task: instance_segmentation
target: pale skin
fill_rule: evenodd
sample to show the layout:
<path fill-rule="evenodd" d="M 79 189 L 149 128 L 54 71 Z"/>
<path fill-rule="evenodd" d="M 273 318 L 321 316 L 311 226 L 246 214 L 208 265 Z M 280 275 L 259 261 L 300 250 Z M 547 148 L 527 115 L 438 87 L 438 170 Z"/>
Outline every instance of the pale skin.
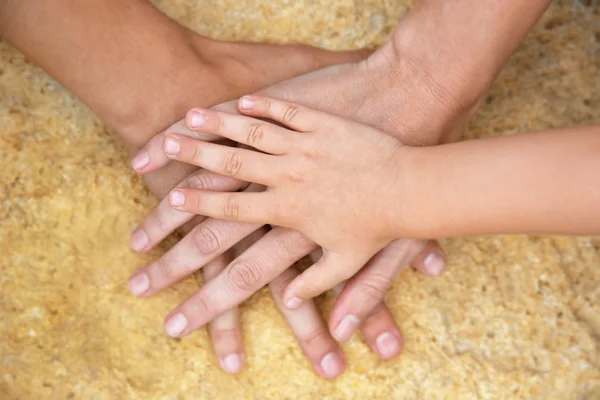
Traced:
<path fill-rule="evenodd" d="M 364 62 L 330 67 L 274 86 L 260 93 L 289 100 L 337 115 L 352 118 L 388 133 L 406 145 L 431 145 L 455 140 L 474 114 L 503 64 L 549 4 L 550 0 L 522 1 L 449 1 L 425 0 L 419 3 L 400 24 L 389 42 Z M 168 315 L 164 323 L 167 331 L 185 335 L 202 326 L 225 309 L 246 299 L 287 266 L 280 259 L 270 260 L 259 257 L 262 251 L 282 252 L 290 263 L 315 250 L 318 246 L 299 231 L 275 226 L 271 231 L 225 268 L 221 273 Z M 397 273 L 423 246 L 423 241 L 403 239 L 393 241 L 347 282 L 332 312 L 329 323 L 330 332 L 339 342 L 349 339 L 360 324 L 370 320 L 373 307 L 380 303 Z M 196 227 L 196 237 L 189 235 L 164 257 L 134 273 L 129 286 L 136 295 L 146 296 L 156 293 L 197 269 L 261 225 L 208 218 Z M 178 226 L 191 218 L 190 214 L 174 209 L 164 199 L 133 234 L 132 247 L 145 251 L 154 246 Z M 194 132 L 181 120 L 150 141 L 133 160 L 133 167 L 143 175 L 171 163 L 163 151 L 164 139 L 171 134 L 185 134 L 208 140 L 218 140 L 214 136 Z M 247 187 L 238 180 L 204 171 L 192 185 L 208 191 L 236 190 Z M 430 274 L 440 273 L 443 254 L 427 243 L 424 258 L 415 257 Z M 285 299 L 289 309 L 303 306 L 307 300 L 287 293 Z M 236 113 L 235 103 L 228 103 L 214 109 Z M 196 245 L 199 241 L 204 249 L 199 252 Z M 144 234 L 143 246 L 137 241 Z M 185 187 L 189 184 L 184 181 L 178 186 Z M 256 185 L 246 190 L 257 191 Z M 384 178 L 379 184 L 387 184 Z"/>
<path fill-rule="evenodd" d="M 193 34 L 164 17 L 145 2 L 89 1 L 32 2 L 8 0 L 0 4 L 0 34 L 50 73 L 66 87 L 71 90 L 124 139 L 131 155 L 155 133 L 169 124 L 200 99 L 208 106 L 289 77 L 272 75 L 272 70 L 285 71 L 291 76 L 334 63 L 356 61 L 361 54 L 339 54 L 332 57 L 325 53 L 297 47 L 281 47 L 271 51 L 268 46 L 224 45 Z M 494 56 L 469 65 L 482 68 L 483 81 L 463 88 L 460 77 L 464 75 L 460 62 L 449 64 L 448 54 L 429 51 L 415 57 L 413 65 L 419 65 L 419 75 L 413 67 L 399 74 L 380 67 L 400 55 L 410 55 L 410 48 L 395 40 L 371 60 L 378 60 L 366 74 L 350 64 L 270 88 L 272 95 L 289 97 L 337 113 L 352 112 L 365 122 L 371 117 L 381 123 L 383 115 L 389 121 L 399 118 L 415 126 L 406 139 L 421 144 L 431 144 L 452 139 L 448 132 L 459 132 L 472 113 L 463 112 L 484 95 L 488 83 L 548 2 L 511 2 L 500 20 L 491 2 L 455 1 L 449 11 L 437 1 L 422 1 L 402 30 L 404 37 L 426 38 L 415 49 L 453 49 L 427 34 L 435 31 L 430 28 L 453 22 L 472 33 L 485 23 L 501 39 L 488 49 Z M 331 329 L 352 316 L 360 316 L 344 330 L 346 338 L 360 326 L 365 342 L 382 358 L 392 358 L 401 348 L 401 336 L 382 300 L 388 286 L 400 267 L 413 259 L 416 267 L 422 271 L 439 273 L 444 265 L 442 251 L 431 242 L 423 248 L 422 242 L 397 241 L 382 252 L 346 285 L 331 316 Z M 344 363 L 341 351 L 326 331 L 312 303 L 306 302 L 294 311 L 281 306 L 282 285 L 296 273 L 292 267 L 277 277 L 271 286 L 275 299 L 315 369 L 321 376 L 334 377 L 343 371 Z M 245 254 L 252 263 L 270 271 L 280 270 L 317 246 L 290 230 L 275 228 Z M 209 326 L 218 357 L 229 372 L 241 369 L 244 359 L 236 311 L 217 316 L 211 302 L 210 309 L 207 314 L 218 318 Z M 194 169 L 178 163 L 172 163 L 145 178 L 149 186 L 160 198 Z M 394 110 L 403 102 L 397 95 L 397 87 L 404 87 L 414 100 L 413 112 L 423 106 L 442 113 L 436 120 L 455 129 L 420 126 L 430 115 L 415 113 L 408 119 Z M 204 269 L 206 278 L 216 277 L 229 261 L 225 255 L 208 263 Z M 193 241 L 182 242 L 174 258 L 164 260 L 176 262 L 195 255 Z M 460 21 L 467 11 L 484 17 L 477 26 Z M 226 240 L 236 242 L 248 234 L 230 223 L 231 234 Z M 230 77 L 242 73 L 245 79 L 222 81 L 219 72 L 226 69 Z M 422 95 L 434 93 L 448 99 L 461 98 L 460 105 Z M 476 44 L 459 38 L 455 43 L 465 43 L 464 48 L 484 53 Z M 219 286 L 212 285 L 198 292 L 198 298 L 203 299 Z M 369 92 L 376 80 L 385 88 L 387 94 Z M 435 78 L 441 71 L 447 77 L 460 78 L 442 82 Z M 436 15 L 437 23 L 425 24 L 427 16 Z M 467 53 L 454 59 L 473 61 Z M 256 82 L 255 88 L 246 87 L 240 82 Z M 329 78 L 333 73 L 340 78 L 333 84 Z M 488 50 L 485 35 L 479 36 Z M 196 224 L 197 220 L 187 225 L 187 231 Z M 207 180 L 201 171 L 198 181 Z M 252 66 L 241 71 L 240 65 Z M 484 12 L 477 12 L 480 3 Z M 255 292 L 258 282 L 250 290 Z"/>
<path fill-rule="evenodd" d="M 81 99 L 110 127 L 121 137 L 130 154 L 135 154 L 144 143 L 182 116 L 187 109 L 200 103 L 207 107 L 320 67 L 361 60 L 369 51 L 345 52 L 334 53 L 306 46 L 279 46 L 218 42 L 196 34 L 170 20 L 145 1 L 90 0 L 85 2 L 65 0 L 51 2 L 7 0 L 0 3 L 0 36 L 15 46 Z M 275 301 L 290 326 L 302 349 L 318 374 L 324 377 L 335 377 L 343 371 L 345 364 L 342 350 L 330 335 L 313 302 L 297 310 L 289 310 L 282 306 L 281 298 L 285 285 L 296 273 L 292 267 L 274 278 L 270 286 Z M 233 373 L 240 371 L 245 361 L 238 311 L 236 307 L 230 307 L 210 321 L 208 326 L 217 357 L 224 370 Z M 401 336 L 389 312 L 380 301 L 371 319 L 361 326 L 366 342 L 382 358 L 392 357 L 400 351 Z M 172 164 L 144 178 L 154 194 L 161 198 L 196 168 L 180 163 Z M 228 252 L 208 263 L 203 271 L 206 281 L 219 274 L 249 243 L 243 243 L 236 251 Z M 288 264 L 285 250 L 266 247 L 255 257 Z M 182 229 L 189 231 L 198 221 L 192 221 Z M 390 334 L 393 338 L 391 345 L 384 348 L 380 345 L 389 343 Z"/>
<path fill-rule="evenodd" d="M 172 159 L 193 164 L 210 171 L 266 186 L 263 192 L 226 193 L 178 187 L 168 195 L 170 205 L 178 210 L 223 219 L 281 226 L 300 231 L 323 247 L 323 257 L 287 286 L 285 298 L 317 295 L 351 276 L 371 257 L 384 246 L 399 236 L 418 238 L 510 234 L 600 235 L 600 125 L 551 130 L 429 147 L 411 147 L 374 128 L 293 103 L 265 97 L 247 96 L 240 99 L 238 109 L 242 116 L 202 109 L 192 109 L 186 119 L 189 128 L 233 140 L 251 148 L 231 147 L 173 134 L 165 138 L 163 150 Z M 389 183 L 384 189 L 380 184 L 381 178 Z M 428 195 L 434 188 L 436 192 L 435 199 Z M 256 118 L 274 121 L 280 126 Z"/>

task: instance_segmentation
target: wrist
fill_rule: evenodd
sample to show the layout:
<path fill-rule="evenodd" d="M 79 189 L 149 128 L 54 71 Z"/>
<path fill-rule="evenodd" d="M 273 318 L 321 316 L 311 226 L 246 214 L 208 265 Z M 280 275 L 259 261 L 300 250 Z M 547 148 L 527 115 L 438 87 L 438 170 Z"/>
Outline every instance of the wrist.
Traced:
<path fill-rule="evenodd" d="M 226 92 L 225 87 L 220 87 L 216 72 L 202 56 L 199 40 L 206 40 L 182 28 L 172 33 L 169 38 L 151 42 L 152 48 L 148 48 L 148 59 L 143 72 L 138 70 L 140 65 L 124 65 L 124 69 L 131 68 L 131 73 L 125 87 L 118 89 L 122 94 L 120 107 L 111 106 L 104 113 L 96 112 L 124 141 L 129 153 L 135 152 L 154 136 L 184 116 L 187 110 L 200 102 L 212 104 L 221 100 Z M 211 90 L 209 93 L 201 83 L 211 81 Z"/>
<path fill-rule="evenodd" d="M 440 185 L 439 180 L 452 155 L 446 150 L 455 145 L 443 145 L 439 146 L 417 147 L 403 146 L 396 152 L 394 161 L 395 171 L 393 177 L 393 189 L 389 191 L 390 196 L 387 200 L 389 205 L 388 209 L 392 210 L 388 232 L 390 238 L 400 238 L 427 239 L 445 237 L 452 229 L 448 225 L 449 221 L 446 217 L 444 208 L 448 200 L 447 196 L 452 194 L 445 191 L 451 185 Z M 450 179 L 445 175 L 444 184 Z"/>
<path fill-rule="evenodd" d="M 403 144 L 413 146 L 427 146 L 452 142 L 458 139 L 485 99 L 491 85 L 491 79 L 479 81 L 465 78 L 468 74 L 462 71 L 462 66 L 448 67 L 452 65 L 441 58 L 433 59 L 429 56 L 425 56 L 411 49 L 401 50 L 389 41 L 386 45 L 373 54 L 365 64 L 371 75 L 376 69 L 385 79 L 380 96 L 385 97 L 388 104 L 400 103 L 398 107 L 408 101 L 418 108 L 411 120 L 416 126 L 403 126 L 403 130 L 396 136 Z M 398 131 L 398 126 L 391 126 L 383 130 L 387 132 Z M 407 136 L 408 132 L 418 133 L 417 137 Z"/>
<path fill-rule="evenodd" d="M 426 123 L 428 131 L 421 134 L 420 140 L 410 142 L 413 138 L 399 138 L 403 143 L 411 145 L 430 145 L 454 141 L 466 127 L 485 99 L 493 82 L 505 61 L 485 40 L 465 41 L 462 32 L 453 35 L 448 32 L 455 32 L 457 23 L 445 10 L 440 10 L 445 2 L 421 0 L 398 25 L 391 38 L 384 46 L 371 56 L 368 62 L 371 69 L 387 70 L 388 81 L 383 90 L 389 89 L 409 97 L 412 102 L 419 101 L 421 108 L 429 108 L 429 117 L 438 115 Z M 451 10 L 453 14 L 461 10 Z"/>
<path fill-rule="evenodd" d="M 388 187 L 384 192 L 383 203 L 375 208 L 386 210 L 384 223 L 380 224 L 383 228 L 385 237 L 391 240 L 399 238 L 421 238 L 423 226 L 419 223 L 420 215 L 421 180 L 420 180 L 422 161 L 421 150 L 428 147 L 420 147 L 400 146 L 395 151 L 389 163 L 389 173 L 385 181 L 390 183 Z"/>
<path fill-rule="evenodd" d="M 460 24 L 467 24 L 471 19 L 466 11 L 445 6 L 444 1 L 436 0 L 421 0 L 399 24 L 388 43 L 389 51 L 397 64 L 406 63 L 408 68 L 424 70 L 425 76 L 433 82 L 440 94 L 451 98 L 463 107 L 467 107 L 482 100 L 487 94 L 489 89 L 503 65 L 505 60 L 497 54 L 488 41 L 478 38 L 477 27 L 462 28 Z"/>

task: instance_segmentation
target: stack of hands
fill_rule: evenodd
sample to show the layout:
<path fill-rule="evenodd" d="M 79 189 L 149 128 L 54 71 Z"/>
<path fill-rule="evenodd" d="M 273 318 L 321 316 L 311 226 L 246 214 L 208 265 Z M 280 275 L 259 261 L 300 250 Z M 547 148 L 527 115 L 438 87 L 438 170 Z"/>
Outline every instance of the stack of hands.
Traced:
<path fill-rule="evenodd" d="M 438 276 L 446 266 L 443 251 L 429 238 L 482 233 L 519 232 L 523 226 L 501 225 L 516 220 L 527 223 L 529 208 L 507 219 L 507 204 L 519 204 L 522 198 L 506 196 L 497 179 L 507 176 L 506 169 L 529 168 L 530 156 L 512 150 L 535 147 L 509 143 L 501 153 L 474 144 L 425 147 L 455 141 L 475 114 L 505 61 L 548 5 L 549 0 L 536 0 L 535 4 L 524 1 L 509 4 L 464 2 L 448 6 L 444 1 L 423 1 L 402 21 L 387 44 L 362 62 L 331 66 L 272 86 L 255 95 L 207 109 L 199 107 L 146 143 L 131 161 L 135 170 L 149 177 L 151 188 L 155 176 L 183 165 L 199 167 L 176 185 L 131 236 L 133 250 L 146 252 L 181 226 L 188 234 L 164 256 L 135 272 L 128 285 L 137 296 L 151 296 L 202 268 L 206 284 L 165 317 L 165 331 L 178 338 L 208 324 L 220 364 L 227 372 L 239 372 L 245 361 L 236 306 L 268 283 L 275 300 L 316 372 L 327 379 L 341 375 L 346 365 L 339 345 L 360 330 L 367 345 L 383 360 L 399 355 L 404 340 L 383 300 L 396 275 L 409 263 L 426 276 Z M 311 298 L 331 288 L 339 295 L 326 328 Z M 300 275 L 293 263 L 308 255 L 315 264 Z M 501 210 L 482 223 L 485 210 Z M 509 25 L 502 22 L 502 13 L 514 16 Z M 535 185 L 539 176 L 519 183 Z"/>
<path fill-rule="evenodd" d="M 532 233 L 597 234 L 599 223 L 586 217 L 586 209 L 599 211 L 600 187 L 596 174 L 600 144 L 599 127 L 586 127 L 533 133 L 516 136 L 429 147 L 411 147 L 375 128 L 286 101 L 260 96 L 244 96 L 236 103 L 239 114 L 196 108 L 187 113 L 184 130 L 172 128 L 150 141 L 133 162 L 141 174 L 151 172 L 175 160 L 201 167 L 202 185 L 182 185 L 173 189 L 161 205 L 132 236 L 132 245 L 137 250 L 146 251 L 180 225 L 197 215 L 209 218 L 201 223 L 193 239 L 203 254 L 218 255 L 227 249 L 216 232 L 242 231 L 248 234 L 267 225 L 296 232 L 290 238 L 306 245 L 307 250 L 322 249 L 312 266 L 283 286 L 282 302 L 287 309 L 296 310 L 306 301 L 351 279 L 358 273 L 375 276 L 384 281 L 380 288 L 388 288 L 400 264 L 374 264 L 386 246 L 400 245 L 402 236 L 415 239 L 481 234 Z M 254 245 L 226 267 L 195 296 L 181 305 L 168 316 L 165 327 L 168 334 L 177 337 L 188 334 L 219 314 L 236 305 L 276 277 L 280 270 L 266 270 L 252 260 Z M 150 295 L 193 271 L 164 260 L 138 271 L 130 281 L 130 290 L 137 295 Z M 348 340 L 360 323 L 381 300 L 385 291 L 378 288 L 376 296 L 371 291 L 355 293 L 367 307 L 354 314 L 334 313 L 330 326 L 332 335 L 339 341 Z M 580 174 L 567 195 L 556 182 L 565 183 L 574 172 Z M 531 202 L 531 197 L 548 199 L 546 203 Z M 506 172 L 521 171 L 517 179 Z"/>
<path fill-rule="evenodd" d="M 147 0 L 23 1 L 9 0 L 0 3 L 0 35 L 79 97 L 124 140 L 135 170 L 145 175 L 149 189 L 163 201 L 132 234 L 131 247 L 145 253 L 181 226 L 186 236 L 162 257 L 134 273 L 128 285 L 137 296 L 151 296 L 202 268 L 206 284 L 167 316 L 164 327 L 170 336 L 180 337 L 208 324 L 217 356 L 226 372 L 240 372 L 245 360 L 236 306 L 268 283 L 276 302 L 318 375 L 329 378 L 341 375 L 346 365 L 339 344 L 360 330 L 366 343 L 383 360 L 400 354 L 403 338 L 383 300 L 395 277 L 408 263 L 429 277 L 439 275 L 445 267 L 445 255 L 432 238 L 493 233 L 598 233 L 597 220 L 588 215 L 600 215 L 600 185 L 597 180 L 599 141 L 598 128 L 591 127 L 521 135 L 453 144 L 475 114 L 505 62 L 552 1 L 548 0 L 466 0 L 462 1 L 420 0 L 400 23 L 388 42 L 377 51 L 331 52 L 309 47 L 215 42 L 181 26 L 155 10 Z M 339 296 L 326 328 L 311 298 L 333 287 Z M 293 263 L 308 255 L 315 263 L 300 275 Z M 196 104 L 184 119 L 164 129 Z M 249 92 L 255 94 L 224 104 Z"/>

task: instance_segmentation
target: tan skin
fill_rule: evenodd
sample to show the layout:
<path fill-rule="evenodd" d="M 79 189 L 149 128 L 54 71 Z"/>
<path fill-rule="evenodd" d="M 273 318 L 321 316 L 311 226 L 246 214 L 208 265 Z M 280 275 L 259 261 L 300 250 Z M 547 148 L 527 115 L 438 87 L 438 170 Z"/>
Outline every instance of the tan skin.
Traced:
<path fill-rule="evenodd" d="M 198 98 L 207 99 L 215 94 L 215 104 L 220 95 L 227 97 L 259 89 L 245 88 L 219 80 L 217 71 L 227 68 L 228 60 L 244 53 L 241 45 L 225 46 L 203 39 L 193 39 L 194 35 L 160 15 L 143 1 L 123 2 L 89 2 L 81 9 L 74 0 L 64 0 L 49 7 L 40 0 L 34 5 L 12 0 L 0 4 L 1 34 L 49 72 L 81 98 L 102 118 L 121 135 L 132 153 L 155 132 L 162 129 L 184 112 Z M 380 357 L 388 358 L 398 353 L 400 336 L 381 300 L 399 265 L 415 257 L 417 267 L 426 271 L 427 260 L 437 261 L 435 271 L 440 272 L 439 264 L 444 262 L 439 248 L 429 244 L 416 256 L 423 244 L 396 243 L 377 256 L 347 284 L 332 315 L 332 328 L 348 313 L 365 315 L 349 331 L 361 326 L 365 340 Z M 312 93 L 327 93 L 331 96 L 311 96 L 304 101 L 322 101 L 325 108 L 356 112 L 363 119 L 383 111 L 387 118 L 394 115 L 394 97 L 379 96 L 386 106 L 379 107 L 361 92 L 360 77 L 354 68 L 341 67 L 328 72 L 342 75 L 340 89 L 329 89 L 330 79 L 322 80 L 316 75 L 271 89 L 274 94 L 299 98 Z M 338 376 L 344 366 L 340 350 L 323 328 L 311 302 L 306 301 L 294 311 L 281 305 L 282 288 L 296 272 L 288 268 L 271 286 L 277 302 L 318 373 L 326 377 Z M 466 102 L 445 110 L 453 115 L 459 110 L 469 110 L 483 94 L 497 71 L 546 4 L 540 1 L 525 11 L 519 1 L 505 11 L 518 28 L 496 23 L 497 27 L 507 30 L 512 34 L 495 36 L 505 38 L 489 52 L 498 55 L 481 61 L 483 81 L 472 86 Z M 256 260 L 265 259 L 262 254 L 270 254 L 269 262 L 287 266 L 316 246 L 292 231 L 277 227 L 244 253 Z M 212 331 L 217 353 L 223 365 L 230 356 L 236 354 L 240 368 L 243 357 L 236 314 L 227 312 Z M 420 68 L 431 73 L 427 80 L 439 73 L 442 65 L 446 76 L 455 76 L 446 89 L 436 93 L 452 93 L 451 98 L 461 98 L 459 88 L 463 71 L 460 63 L 451 64 L 437 53 L 428 53 L 439 56 L 437 60 L 417 59 Z M 173 163 L 148 177 L 147 181 L 155 194 L 164 194 L 193 169 Z M 407 20 L 418 20 L 419 15 L 435 16 L 443 21 L 448 15 L 438 1 L 423 0 Z M 308 68 L 356 59 L 357 54 L 331 58 L 318 52 L 308 51 L 307 63 L 294 63 Z M 448 139 L 448 130 L 428 128 L 411 137 L 418 143 L 429 144 Z M 377 76 L 405 85 L 411 81 L 415 90 L 422 87 L 422 76 L 411 76 L 408 70 L 399 81 L 396 68 L 392 74 L 385 73 Z M 479 2 L 465 1 L 451 3 L 458 6 L 448 20 L 457 19 Z M 108 35 L 102 25 L 88 21 L 90 15 L 97 17 L 92 22 L 111 20 L 121 30 L 119 35 Z M 215 277 L 228 261 L 218 258 L 204 268 L 205 275 Z M 393 45 L 373 59 L 392 60 L 402 47 Z M 403 29 L 404 34 L 412 33 L 435 44 L 435 38 L 412 29 Z M 351 90 L 358 98 L 344 96 L 346 103 L 333 94 L 340 90 Z M 486 11 L 481 15 L 492 16 L 499 14 L 485 3 Z M 189 252 L 190 241 L 184 241 L 180 256 Z M 251 69 L 253 79 L 269 75 Z M 134 44 L 121 51 L 124 37 Z M 432 88 L 444 87 L 434 79 L 428 81 Z M 265 52 L 258 58 L 265 59 L 277 52 Z M 242 237 L 233 230 L 231 240 L 237 241 Z M 84 29 L 93 35 L 72 35 Z M 368 302 L 362 302 L 360 293 L 368 294 Z M 163 48 L 168 57 L 155 57 Z M 295 48 L 294 54 L 306 55 L 306 47 L 299 52 Z M 119 24 L 120 18 L 126 18 L 127 24 Z M 68 57 L 74 55 L 86 55 L 80 59 Z M 87 61 L 95 73 L 84 67 Z M 206 92 L 207 84 L 217 86 Z M 477 28 L 458 23 L 466 29 Z M 369 87 L 373 89 L 373 79 L 369 79 Z M 468 121 L 468 117 L 459 117 L 462 122 Z M 448 126 L 451 116 L 441 127 Z M 456 75 L 448 74 L 454 67 Z M 103 49 L 96 53 L 88 49 Z M 444 108 L 452 102 L 442 102 Z M 453 57 L 458 61 L 466 57 Z M 419 123 L 410 125 L 419 128 Z"/>
<path fill-rule="evenodd" d="M 447 237 L 481 235 L 519 234 L 596 235 L 600 232 L 600 222 L 591 216 L 600 214 L 600 125 L 550 130 L 428 147 L 411 147 L 374 128 L 293 103 L 259 96 L 247 96 L 240 99 L 238 109 L 243 116 L 197 108 L 189 112 L 186 121 L 190 129 L 227 138 L 250 147 L 246 149 L 216 144 L 182 135 L 170 135 L 165 139 L 163 149 L 168 158 L 189 163 L 213 172 L 266 186 L 266 191 L 241 193 L 218 192 L 176 187 L 168 196 L 170 205 L 177 210 L 223 219 L 259 224 L 269 223 L 298 230 L 324 248 L 323 257 L 290 284 L 287 290 L 302 297 L 312 297 L 355 274 L 369 258 L 397 237 Z M 434 199 L 424 194 L 434 185 L 438 196 Z M 378 183 L 381 178 L 391 183 L 383 190 Z M 458 197 L 456 187 L 464 189 Z"/>
<path fill-rule="evenodd" d="M 267 86 L 287 78 L 329 65 L 360 60 L 371 51 L 333 53 L 305 46 L 278 46 L 217 42 L 201 36 L 177 24 L 160 13 L 146 1 L 92 0 L 88 1 L 62 0 L 53 2 L 6 0 L 0 4 L 0 36 L 15 46 L 81 99 L 110 127 L 121 137 L 130 154 L 135 154 L 141 145 L 181 116 L 190 106 L 199 105 L 209 106 Z M 285 285 L 297 272 L 290 267 L 269 284 L 275 300 L 312 365 L 322 377 L 336 377 L 345 367 L 343 353 L 329 333 L 314 304 L 309 302 L 295 311 L 283 307 L 281 297 Z M 238 372 L 245 361 L 237 308 L 233 307 L 214 317 L 208 327 L 221 366 L 228 372 Z M 373 310 L 372 319 L 361 326 L 366 342 L 381 358 L 391 358 L 401 350 L 401 337 L 390 313 L 380 301 Z M 195 168 L 180 163 L 173 163 L 145 178 L 149 188 L 160 198 Z M 203 270 L 206 281 L 216 276 L 233 258 L 252 242 L 250 238 L 235 251 L 214 259 Z M 286 248 L 266 248 L 269 258 L 290 266 Z M 183 231 L 189 231 L 196 222 L 192 221 Z"/>
<path fill-rule="evenodd" d="M 287 99 L 341 116 L 352 118 L 382 130 L 408 145 L 427 145 L 453 141 L 473 116 L 503 64 L 549 4 L 549 0 L 503 2 L 495 0 L 473 2 L 465 1 L 422 0 L 403 20 L 388 43 L 366 60 L 358 63 L 330 67 L 281 83 L 261 92 L 273 97 Z M 167 316 L 164 327 L 169 331 L 179 328 L 178 336 L 188 334 L 228 307 L 241 302 L 261 287 L 284 266 L 277 261 L 269 262 L 260 256 L 268 250 L 287 248 L 287 259 L 293 261 L 314 250 L 317 245 L 298 232 L 287 228 L 276 227 L 230 264 L 225 270 Z M 330 317 L 330 332 L 339 340 L 347 340 L 361 323 L 371 318 L 370 308 L 381 300 L 407 257 L 413 257 L 415 249 L 420 250 L 423 242 L 403 239 L 394 241 L 378 254 L 354 277 L 347 282 Z M 199 262 L 193 267 L 181 263 L 187 255 L 194 254 L 193 236 L 185 237 L 172 253 L 136 272 L 131 281 L 133 292 L 139 295 L 150 295 L 173 283 L 196 268 L 256 229 L 260 225 L 206 219 L 196 229 L 196 234 L 208 248 L 197 254 Z M 185 121 L 180 121 L 149 142 L 134 159 L 133 165 L 143 174 L 170 163 L 163 151 L 164 137 L 173 133 L 191 135 L 211 141 L 217 138 L 193 130 Z M 173 209 L 165 199 L 140 227 L 149 237 L 144 251 L 156 244 L 180 223 L 191 217 Z M 226 186 L 245 187 L 239 182 L 203 171 L 194 185 L 206 190 L 222 190 Z M 288 291 L 285 301 L 290 310 L 306 302 Z M 213 108 L 235 113 L 235 102 Z M 216 301 L 223 290 L 229 291 L 227 298 Z M 180 314 L 186 317 L 176 324 L 171 319 Z M 168 277 L 160 268 L 170 265 Z M 160 228 L 158 220 L 171 221 Z M 135 246 L 139 229 L 132 238 Z M 185 310 L 201 310 L 191 314 Z M 256 192 L 255 185 L 247 189 Z"/>

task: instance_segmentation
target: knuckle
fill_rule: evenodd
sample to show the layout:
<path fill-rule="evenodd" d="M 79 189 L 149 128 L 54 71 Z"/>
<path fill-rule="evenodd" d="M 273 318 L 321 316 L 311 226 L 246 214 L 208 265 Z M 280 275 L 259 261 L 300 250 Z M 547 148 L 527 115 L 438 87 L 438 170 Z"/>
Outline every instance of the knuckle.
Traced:
<path fill-rule="evenodd" d="M 186 307 L 186 314 L 192 317 L 200 315 L 206 315 L 210 313 L 209 303 L 203 294 L 200 292 L 194 296 L 187 302 Z"/>
<path fill-rule="evenodd" d="M 259 123 L 252 123 L 249 128 L 247 140 L 248 145 L 255 147 L 261 143 L 264 135 L 264 128 L 263 124 Z"/>
<path fill-rule="evenodd" d="M 215 113 L 214 117 L 216 128 L 217 126 L 217 132 L 224 132 L 226 128 L 225 127 L 225 120 L 220 113 Z"/>
<path fill-rule="evenodd" d="M 282 247 L 286 249 L 289 253 L 306 255 L 316 248 L 317 246 L 313 241 L 306 236 L 300 232 L 296 230 L 288 230 L 287 234 L 281 237 L 281 241 Z"/>
<path fill-rule="evenodd" d="M 295 186 L 300 186 L 306 183 L 306 176 L 303 171 L 293 170 L 289 172 L 288 171 L 287 176 L 288 180 Z"/>
<path fill-rule="evenodd" d="M 302 149 L 303 151 L 303 155 L 304 159 L 309 167 L 313 167 L 316 161 L 320 160 L 322 157 L 321 149 L 322 145 L 315 145 L 313 141 L 313 137 L 308 137 L 310 142 L 306 147 Z"/>
<path fill-rule="evenodd" d="M 314 346 L 320 343 L 325 343 L 330 340 L 329 334 L 326 330 L 321 328 L 322 327 L 317 327 L 307 332 L 301 339 L 305 346 L 309 348 Z"/>
<path fill-rule="evenodd" d="M 249 291 L 256 291 L 262 284 L 264 274 L 263 267 L 261 264 L 253 260 L 236 260 L 231 266 L 228 271 L 228 278 L 234 290 Z"/>
<path fill-rule="evenodd" d="M 235 195 L 228 195 L 227 199 L 223 205 L 222 213 L 224 217 L 230 219 L 234 219 L 234 220 L 239 218 L 240 207 L 234 196 Z"/>
<path fill-rule="evenodd" d="M 242 166 L 242 159 L 238 151 L 234 151 L 226 157 L 224 169 L 226 173 L 233 177 L 237 176 Z"/>
<path fill-rule="evenodd" d="M 170 281 L 176 278 L 175 273 L 172 264 L 166 261 L 164 257 L 163 257 L 159 259 L 158 259 L 155 264 L 157 270 L 162 278 L 166 281 Z"/>
<path fill-rule="evenodd" d="M 203 190 L 208 190 L 212 189 L 216 186 L 214 176 L 211 176 L 211 174 L 202 173 L 192 176 L 188 181 L 188 187 Z"/>
<path fill-rule="evenodd" d="M 293 105 L 286 105 L 284 109 L 282 117 L 282 121 L 285 123 L 289 123 L 293 121 L 296 116 L 298 112 L 298 107 Z"/>
<path fill-rule="evenodd" d="M 293 282 L 297 275 L 294 270 L 294 267 L 289 268 L 277 277 L 270 282 L 270 288 L 273 293 L 275 297 L 281 298 L 285 289 Z"/>
<path fill-rule="evenodd" d="M 193 242 L 197 250 L 202 254 L 207 255 L 217 253 L 219 252 L 221 245 L 220 240 L 220 236 L 216 230 L 208 226 L 199 225 L 194 231 L 193 236 Z"/>
<path fill-rule="evenodd" d="M 211 324 L 210 328 L 210 332 L 213 342 L 219 342 L 224 343 L 222 342 L 230 343 L 228 342 L 234 343 L 240 341 L 240 335 L 238 329 L 228 328 L 221 328 L 213 327 L 214 324 Z"/>
<path fill-rule="evenodd" d="M 163 232 L 170 232 L 171 228 L 170 218 L 166 218 L 168 217 L 162 212 L 158 211 L 155 215 L 154 221 L 156 225 L 155 225 L 158 231 Z M 147 232 L 151 231 L 150 229 L 146 229 Z M 173 210 L 172 207 L 171 210 Z"/>
<path fill-rule="evenodd" d="M 201 160 L 201 156 L 200 145 L 196 144 L 194 144 L 193 147 L 193 153 L 191 157 L 191 160 L 196 163 L 200 162 Z"/>
<path fill-rule="evenodd" d="M 357 291 L 363 299 L 363 303 L 367 303 L 372 304 L 377 303 L 383 300 L 387 292 L 391 286 L 391 280 L 390 280 L 383 276 L 378 274 L 375 274 L 362 282 L 361 281 L 360 287 Z"/>
<path fill-rule="evenodd" d="M 265 98 L 263 107 L 264 111 L 265 116 L 266 115 L 270 115 L 271 109 L 271 100 Z"/>

